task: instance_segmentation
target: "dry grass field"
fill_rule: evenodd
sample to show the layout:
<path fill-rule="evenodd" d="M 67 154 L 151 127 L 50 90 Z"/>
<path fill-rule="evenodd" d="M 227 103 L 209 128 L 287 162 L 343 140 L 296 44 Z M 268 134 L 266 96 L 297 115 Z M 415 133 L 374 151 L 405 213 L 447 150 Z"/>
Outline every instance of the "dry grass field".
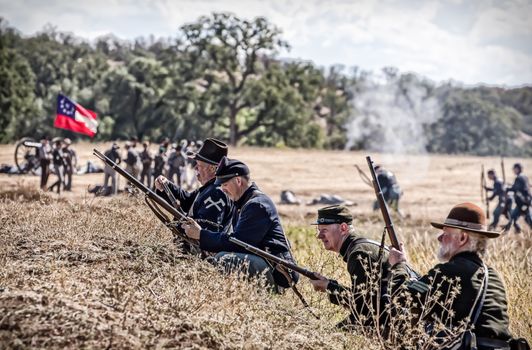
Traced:
<path fill-rule="evenodd" d="M 35 176 L 11 176 L 0 174 L 0 348 L 114 348 L 263 349 L 378 349 L 378 344 L 359 335 L 340 332 L 333 326 L 345 315 L 345 311 L 328 303 L 325 295 L 313 292 L 308 281 L 303 280 L 300 289 L 321 319 L 316 321 L 302 306 L 293 294 L 271 295 L 233 276 L 223 276 L 204 261 L 181 254 L 173 243 L 170 232 L 158 222 L 140 198 L 124 195 L 112 198 L 96 197 L 86 192 L 88 186 L 102 183 L 103 173 L 74 176 L 74 192 L 58 195 L 37 190 L 39 178 Z M 435 264 L 436 230 L 430 227 L 429 220 L 442 220 L 453 205 L 465 201 L 480 204 L 479 165 L 500 170 L 500 159 L 462 156 L 406 156 L 371 154 L 374 160 L 395 172 L 405 193 L 400 206 L 408 217 L 395 223 L 415 268 L 422 273 Z M 352 208 L 358 231 L 378 240 L 384 226 L 380 216 L 372 211 L 373 191 L 360 180 L 353 165 L 358 164 L 366 170 L 365 153 L 306 150 L 239 148 L 230 151 L 230 156 L 248 163 L 257 184 L 278 203 L 281 190 L 290 189 L 305 202 L 323 193 L 336 194 L 356 203 Z M 512 333 L 530 339 L 532 326 L 532 239 L 530 230 L 518 235 L 510 233 L 492 243 L 486 262 L 501 273 L 507 288 Z M 334 254 L 324 251 L 308 224 L 314 219 L 319 206 L 295 205 L 278 205 L 279 211 L 299 263 L 324 275 L 347 281 L 344 263 Z M 104 151 L 110 144 L 74 144 L 82 164 L 88 160 L 99 162 L 91 155 L 93 147 Z M 532 159 L 505 159 L 508 182 L 513 179 L 511 164 L 520 160 L 530 177 L 532 166 Z M 14 145 L 0 145 L 0 163 L 12 163 Z"/>

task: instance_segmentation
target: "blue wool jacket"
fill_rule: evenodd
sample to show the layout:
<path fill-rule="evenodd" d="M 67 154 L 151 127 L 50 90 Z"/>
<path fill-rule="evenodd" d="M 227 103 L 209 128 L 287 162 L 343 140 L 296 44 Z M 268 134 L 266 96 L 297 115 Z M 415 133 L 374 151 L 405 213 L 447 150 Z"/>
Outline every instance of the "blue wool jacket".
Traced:
<path fill-rule="evenodd" d="M 173 183 L 169 183 L 170 190 L 173 194 L 180 202 L 182 209 L 198 222 L 202 228 L 206 228 L 223 232 L 229 232 L 231 227 L 231 221 L 233 214 L 233 203 L 221 189 L 214 184 L 214 178 L 193 192 L 188 192 L 180 188 Z M 157 194 L 169 202 L 169 199 L 165 192 L 156 190 Z"/>
<path fill-rule="evenodd" d="M 220 252 L 222 251 L 233 252 L 250 253 L 244 249 L 230 242 L 229 237 L 231 236 L 293 263 L 295 263 L 290 251 L 289 243 L 285 235 L 275 206 L 271 199 L 263 193 L 259 191 L 258 187 L 253 183 L 243 194 L 240 199 L 236 202 L 232 220 L 233 231 L 230 235 L 224 232 L 202 229 L 200 235 L 200 249 L 212 252 Z M 291 273 L 291 276 L 294 281 L 298 280 L 298 273 Z M 283 285 L 285 281 L 277 284 Z"/>

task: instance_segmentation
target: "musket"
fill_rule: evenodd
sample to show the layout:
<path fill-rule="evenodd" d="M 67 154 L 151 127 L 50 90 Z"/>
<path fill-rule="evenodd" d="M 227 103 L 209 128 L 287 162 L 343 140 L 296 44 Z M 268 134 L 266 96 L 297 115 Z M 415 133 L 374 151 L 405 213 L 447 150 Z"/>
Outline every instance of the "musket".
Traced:
<path fill-rule="evenodd" d="M 371 180 L 369 178 L 362 170 L 359 166 L 355 164 L 355 166 L 358 172 L 360 177 L 364 183 L 371 187 L 372 187 Z"/>
<path fill-rule="evenodd" d="M 307 310 L 316 318 L 320 318 L 312 310 L 302 295 L 297 288 L 295 284 L 291 279 L 288 270 L 292 270 L 312 280 L 318 280 L 319 278 L 315 273 L 305 268 L 299 266 L 284 259 L 278 257 L 240 240 L 233 237 L 229 237 L 229 241 L 266 260 L 271 262 L 275 266 L 280 266 L 283 268 L 277 268 L 278 271 L 282 273 L 289 282 L 291 288 Z"/>
<path fill-rule="evenodd" d="M 391 217 L 388 210 L 386 202 L 376 175 L 372 160 L 370 156 L 367 156 L 366 158 L 370 171 L 372 178 L 372 182 L 375 193 L 385 224 L 386 230 L 390 239 L 391 244 L 395 249 L 400 250 L 399 240 L 398 240 Z"/>
<path fill-rule="evenodd" d="M 145 194 L 145 200 L 147 204 L 161 222 L 171 229 L 174 235 L 186 241 L 197 248 L 199 245 L 197 241 L 190 238 L 180 229 L 180 222 L 189 220 L 189 217 L 177 208 L 168 203 L 168 202 L 152 190 L 146 186 L 136 178 L 109 158 L 96 149 L 93 149 L 93 154 L 114 170 L 116 172 L 128 180 L 135 187 Z M 159 207 L 161 207 L 167 212 L 172 215 L 173 218 L 177 218 L 177 221 L 173 220 L 163 213 Z"/>
<path fill-rule="evenodd" d="M 482 164 L 481 167 L 481 199 L 484 204 L 485 202 L 486 208 L 486 218 L 489 219 L 490 217 L 489 202 L 489 198 L 488 193 L 486 189 L 487 184 L 486 182 L 484 170 L 484 166 Z"/>
<path fill-rule="evenodd" d="M 481 165 L 480 183 L 480 192 L 481 202 L 484 203 L 484 190 L 485 182 L 484 167 L 485 166 Z"/>
<path fill-rule="evenodd" d="M 501 171 L 503 183 L 504 187 L 506 187 L 506 181 L 505 170 L 504 161 L 504 157 L 501 156 Z"/>
<path fill-rule="evenodd" d="M 312 280 L 319 280 L 318 276 L 313 272 L 305 268 L 299 266 L 291 262 L 276 256 L 272 254 L 262 250 L 254 246 L 233 237 L 229 237 L 229 241 L 245 249 L 250 252 L 263 258 L 271 262 L 282 266 L 288 269 L 295 271 L 304 276 Z"/>

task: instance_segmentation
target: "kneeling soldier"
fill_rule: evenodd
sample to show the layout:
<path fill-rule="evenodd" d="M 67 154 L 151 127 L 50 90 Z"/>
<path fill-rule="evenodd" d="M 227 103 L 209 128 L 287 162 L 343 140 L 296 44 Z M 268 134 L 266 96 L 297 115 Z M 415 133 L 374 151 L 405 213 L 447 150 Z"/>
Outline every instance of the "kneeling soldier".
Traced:
<path fill-rule="evenodd" d="M 316 291 L 327 292 L 331 303 L 343 306 L 351 311 L 351 315 L 336 326 L 347 329 L 353 326 L 360 325 L 369 326 L 374 325 L 377 317 L 377 306 L 380 302 L 379 289 L 384 293 L 385 287 L 381 276 L 387 276 L 389 267 L 387 260 L 387 252 L 380 249 L 379 243 L 357 235 L 352 224 L 353 218 L 347 207 L 340 205 L 333 205 L 318 210 L 318 220 L 312 225 L 317 225 L 317 238 L 321 240 L 325 249 L 339 253 L 347 265 L 347 269 L 351 277 L 352 287 L 343 286 L 334 280 L 330 280 L 320 275 L 318 280 L 309 280 Z M 379 313 L 382 314 L 382 308 Z"/>
<path fill-rule="evenodd" d="M 229 233 L 202 228 L 193 219 L 184 225 L 185 232 L 191 239 L 199 239 L 201 250 L 217 253 L 213 259 L 228 272 L 245 268 L 245 273 L 251 277 L 263 274 L 269 286 L 279 291 L 278 287 L 287 288 L 293 282 L 297 282 L 298 274 L 294 272 L 285 275 L 272 267 L 267 261 L 260 257 L 247 252 L 242 248 L 230 242 L 228 237 L 232 236 L 242 241 L 289 261 L 294 261 L 290 250 L 289 243 L 285 235 L 275 206 L 272 200 L 258 189 L 256 184 L 251 182 L 249 168 L 242 162 L 224 157 L 220 163 L 216 175 L 216 182 L 234 203 L 235 209 L 232 221 L 233 233 Z"/>
<path fill-rule="evenodd" d="M 197 153 L 191 152 L 188 156 L 196 162 L 195 169 L 197 178 L 201 185 L 201 187 L 193 191 L 189 192 L 182 189 L 165 177 L 161 175 L 155 180 L 155 186 L 158 194 L 170 203 L 171 203 L 167 193 L 164 192 L 163 185 L 168 184 L 171 192 L 175 196 L 184 212 L 200 223 L 202 227 L 225 232 L 229 231 L 231 222 L 233 206 L 227 195 L 220 190 L 219 185 L 215 184 L 215 175 L 218 164 L 223 157 L 227 155 L 228 150 L 227 145 L 219 140 L 208 138 Z"/>
<path fill-rule="evenodd" d="M 481 350 L 510 349 L 510 340 L 513 348 L 521 349 L 527 341 L 511 341 L 506 294 L 504 285 L 498 273 L 492 268 L 486 266 L 482 259 L 487 247 L 488 239 L 499 237 L 500 232 L 488 231 L 486 227 L 486 219 L 482 209 L 471 203 L 461 203 L 452 209 L 443 223 L 430 223 L 443 232 L 438 236 L 439 246 L 438 257 L 441 262 L 418 280 L 407 281 L 406 257 L 403 252 L 391 247 L 388 260 L 392 266 L 390 279 L 394 293 L 406 290 L 413 299 L 413 305 L 418 305 L 412 310 L 416 316 L 423 310 L 423 321 L 427 322 L 428 328 L 440 328 L 429 326 L 436 322 L 447 330 L 460 326 L 465 321 L 476 337 L 476 347 L 470 336 L 456 339 L 453 344 L 441 344 L 441 348 L 454 349 L 470 349 L 475 348 Z M 451 301 L 446 300 L 453 286 L 453 281 L 458 281 L 460 290 Z M 431 296 L 436 299 L 431 308 L 425 304 Z M 438 332 L 442 339 L 448 335 L 449 331 Z"/>

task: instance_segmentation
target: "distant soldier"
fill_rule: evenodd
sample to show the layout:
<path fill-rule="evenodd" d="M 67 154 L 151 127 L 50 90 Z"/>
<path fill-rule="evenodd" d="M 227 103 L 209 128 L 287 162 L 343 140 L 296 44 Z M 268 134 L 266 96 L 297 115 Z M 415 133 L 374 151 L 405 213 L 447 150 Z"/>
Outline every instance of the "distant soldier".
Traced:
<path fill-rule="evenodd" d="M 66 165 L 65 169 L 64 190 L 67 191 L 71 191 L 72 185 L 72 180 L 74 169 L 76 169 L 78 160 L 76 152 L 70 146 L 72 142 L 68 137 L 63 140 L 63 148 L 62 150 Z"/>
<path fill-rule="evenodd" d="M 116 173 L 111 167 L 106 164 L 104 170 L 104 190 L 107 191 L 109 178 L 111 181 L 111 189 L 109 193 L 113 195 L 117 195 L 117 184 Z M 118 151 L 119 147 L 117 143 L 113 143 L 111 148 L 105 151 L 104 155 L 113 161 L 117 164 L 121 164 L 121 158 Z"/>
<path fill-rule="evenodd" d="M 142 163 L 142 169 L 141 173 L 140 180 L 143 183 L 149 188 L 151 188 L 152 182 L 152 169 L 153 157 L 149 149 L 149 142 L 143 142 L 143 150 L 140 154 L 140 158 Z"/>
<path fill-rule="evenodd" d="M 185 160 L 178 146 L 174 143 L 171 147 L 171 149 L 168 155 L 168 172 L 167 177 L 170 181 L 175 183 L 179 188 L 181 185 L 181 171 L 185 164 Z M 178 177 L 176 181 L 174 181 L 174 177 Z"/>
<path fill-rule="evenodd" d="M 501 214 L 504 214 L 507 219 L 510 219 L 511 213 L 511 209 L 512 201 L 511 197 L 507 195 L 505 185 L 501 179 L 496 176 L 496 170 L 490 169 L 487 173 L 489 179 L 493 181 L 493 186 L 492 188 L 485 186 L 486 191 L 492 192 L 492 196 L 488 198 L 488 201 L 491 201 L 497 197 L 498 201 L 497 207 L 493 210 L 493 219 L 492 223 L 488 227 L 489 230 L 496 230 L 499 220 Z"/>
<path fill-rule="evenodd" d="M 158 154 L 154 157 L 154 161 L 153 178 L 155 179 L 161 175 L 163 175 L 167 161 L 166 154 L 166 148 L 160 145 Z"/>
<path fill-rule="evenodd" d="M 62 140 L 59 138 L 54 138 L 53 142 L 52 161 L 54 168 L 54 173 L 57 177 L 57 180 L 47 189 L 52 192 L 55 187 L 57 188 L 57 193 L 60 194 L 61 187 L 64 181 L 64 174 L 66 163 L 62 149 L 61 144 L 62 146 Z"/>
<path fill-rule="evenodd" d="M 128 172 L 134 177 L 138 179 L 141 168 L 140 158 L 138 153 L 134 147 L 133 148 L 134 143 L 127 141 L 125 145 L 126 151 L 126 156 L 125 160 L 126 166 L 126 171 Z"/>
<path fill-rule="evenodd" d="M 170 139 L 167 137 L 165 137 L 161 143 L 160 146 L 165 148 L 165 150 L 169 150 L 170 146 Z"/>
<path fill-rule="evenodd" d="M 48 139 L 44 138 L 41 141 L 41 146 L 39 149 L 38 153 L 41 169 L 41 177 L 40 188 L 45 191 L 47 184 L 48 180 L 50 171 L 50 165 L 52 157 L 52 151 Z"/>
<path fill-rule="evenodd" d="M 521 233 L 521 228 L 517 221 L 520 216 L 524 216 L 526 222 L 531 229 L 532 227 L 531 204 L 531 197 L 528 179 L 522 172 L 523 168 L 519 162 L 513 165 L 513 170 L 516 177 L 514 183 L 511 187 L 507 189 L 507 192 L 513 192 L 514 196 L 515 206 L 511 214 L 511 221 L 506 225 L 505 230 L 509 230 L 513 222 L 516 233 Z"/>
<path fill-rule="evenodd" d="M 385 169 L 379 165 L 375 165 L 375 171 L 377 175 L 377 180 L 379 184 L 386 202 L 390 207 L 396 211 L 401 215 L 399 208 L 399 200 L 402 194 L 401 189 L 397 182 L 395 175 L 390 171 Z M 378 209 L 379 205 L 377 201 L 375 201 L 373 207 L 374 211 Z"/>

